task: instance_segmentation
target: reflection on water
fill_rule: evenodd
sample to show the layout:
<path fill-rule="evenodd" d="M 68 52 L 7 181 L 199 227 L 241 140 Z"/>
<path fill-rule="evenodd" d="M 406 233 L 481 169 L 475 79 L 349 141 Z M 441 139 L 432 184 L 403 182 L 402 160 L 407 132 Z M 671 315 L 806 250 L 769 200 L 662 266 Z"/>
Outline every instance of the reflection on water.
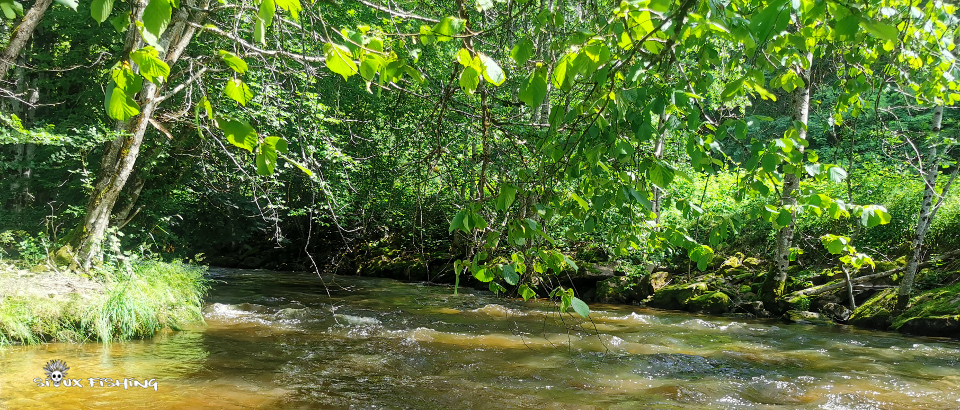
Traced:
<path fill-rule="evenodd" d="M 217 282 L 205 307 L 206 326 L 162 334 L 150 340 L 111 344 L 58 344 L 0 349 L 0 408 L 148 408 L 152 409 L 235 408 L 466 408 L 843 409 L 960 409 L 960 343 L 837 327 L 785 325 L 770 321 L 733 319 L 660 312 L 630 307 L 596 305 L 587 323 L 555 314 L 552 303 L 498 299 L 477 291 L 453 295 L 450 288 L 350 277 L 324 277 L 329 293 L 314 275 L 262 271 L 212 270 Z M 82 380 L 82 387 L 38 387 L 32 379 L 45 376 L 41 367 L 51 359 L 63 359 L 70 367 L 66 378 Z M 89 386 L 89 378 L 156 380 L 158 388 Z"/>

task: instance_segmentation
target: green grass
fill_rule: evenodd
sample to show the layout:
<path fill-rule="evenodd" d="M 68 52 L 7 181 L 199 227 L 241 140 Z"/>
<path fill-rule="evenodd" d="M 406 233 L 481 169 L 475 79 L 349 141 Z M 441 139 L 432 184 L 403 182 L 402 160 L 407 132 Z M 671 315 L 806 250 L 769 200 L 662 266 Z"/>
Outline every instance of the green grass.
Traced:
<path fill-rule="evenodd" d="M 148 261 L 135 264 L 130 271 L 110 271 L 104 275 L 102 292 L 72 293 L 67 296 L 50 298 L 37 296 L 27 297 L 7 297 L 0 300 L 0 344 L 20 343 L 31 344 L 53 341 L 80 342 L 94 340 L 106 343 L 151 336 L 163 328 L 179 329 L 183 324 L 202 321 L 202 299 L 208 288 L 204 268 L 176 262 L 170 263 Z"/>

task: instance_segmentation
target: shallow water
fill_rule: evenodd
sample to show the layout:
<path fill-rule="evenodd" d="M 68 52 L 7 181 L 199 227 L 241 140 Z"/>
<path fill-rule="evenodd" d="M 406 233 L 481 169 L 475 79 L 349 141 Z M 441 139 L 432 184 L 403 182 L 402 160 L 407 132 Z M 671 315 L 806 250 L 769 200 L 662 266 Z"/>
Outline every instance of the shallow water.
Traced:
<path fill-rule="evenodd" d="M 356 277 L 318 277 L 312 274 L 216 269 L 210 272 L 216 281 L 205 309 L 206 326 L 164 333 L 150 340 L 111 344 L 56 344 L 0 349 L 0 408 L 148 408 L 152 409 L 237 408 L 292 409 L 351 408 L 744 409 L 960 409 L 960 342 L 840 327 L 822 327 L 664 312 L 624 306 L 592 305 L 591 322 L 556 315 L 552 302 L 510 300 L 467 289 L 454 296 L 451 288 Z M 41 367 L 51 359 L 63 359 L 70 368 L 66 378 L 79 380 L 80 386 L 38 387 L 33 378 L 45 377 Z M 105 382 L 89 378 L 122 380 L 116 388 Z"/>

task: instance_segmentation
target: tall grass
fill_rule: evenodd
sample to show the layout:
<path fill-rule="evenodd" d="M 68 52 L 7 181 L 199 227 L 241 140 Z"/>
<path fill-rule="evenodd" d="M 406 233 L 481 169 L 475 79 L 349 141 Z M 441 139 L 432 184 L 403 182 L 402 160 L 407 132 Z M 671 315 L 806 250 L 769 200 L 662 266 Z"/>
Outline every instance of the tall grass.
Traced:
<path fill-rule="evenodd" d="M 151 336 L 163 328 L 178 329 L 186 323 L 202 322 L 202 299 L 209 287 L 205 274 L 206 268 L 175 262 L 142 261 L 130 266 L 129 270 L 108 271 L 103 276 L 103 290 L 50 298 L 40 297 L 6 297 L 0 300 L 0 344 L 17 343 L 31 344 L 52 341 L 67 341 L 78 342 L 94 340 L 106 343 Z"/>

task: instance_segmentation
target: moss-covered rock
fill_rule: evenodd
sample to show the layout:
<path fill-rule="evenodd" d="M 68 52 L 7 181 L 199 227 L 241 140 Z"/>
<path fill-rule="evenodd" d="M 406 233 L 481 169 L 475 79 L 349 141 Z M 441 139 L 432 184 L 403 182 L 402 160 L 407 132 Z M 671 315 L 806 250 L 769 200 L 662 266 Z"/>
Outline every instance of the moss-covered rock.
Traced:
<path fill-rule="evenodd" d="M 848 320 L 852 313 L 850 309 L 837 303 L 827 303 L 819 309 L 822 315 L 838 323 L 844 323 Z"/>
<path fill-rule="evenodd" d="M 596 291 L 596 301 L 603 303 L 617 303 L 628 304 L 643 299 L 640 295 L 640 289 L 639 280 L 633 277 L 615 277 L 600 281 L 598 281 Z"/>
<path fill-rule="evenodd" d="M 926 291 L 914 297 L 911 301 L 910 307 L 902 314 L 894 318 L 891 327 L 905 333 L 933 336 L 955 337 L 960 335 L 960 283 Z"/>
<path fill-rule="evenodd" d="M 754 257 L 750 257 L 742 260 L 742 264 L 746 267 L 750 269 L 758 269 L 762 267 L 763 266 L 763 262 L 759 259 Z"/>
<path fill-rule="evenodd" d="M 688 306 L 690 300 L 707 292 L 708 290 L 708 284 L 701 282 L 696 283 L 673 285 L 664 287 L 655 292 L 652 299 L 648 304 L 653 307 L 664 309 L 682 310 Z"/>
<path fill-rule="evenodd" d="M 850 316 L 848 323 L 853 325 L 876 329 L 887 329 L 891 322 L 892 313 L 895 307 L 897 290 L 896 288 L 889 288 L 879 293 L 857 308 Z"/>
<path fill-rule="evenodd" d="M 668 285 L 671 279 L 671 275 L 667 272 L 661 271 L 653 272 L 646 275 L 639 281 L 639 288 L 638 299 L 642 300 L 647 298 Z"/>
<path fill-rule="evenodd" d="M 810 298 L 804 295 L 800 295 L 785 300 L 785 305 L 783 310 L 790 310 L 805 311 L 809 310 L 811 303 Z"/>
<path fill-rule="evenodd" d="M 690 311 L 703 312 L 713 314 L 720 314 L 728 312 L 732 304 L 730 297 L 724 293 L 719 291 L 713 291 L 689 299 L 688 303 Z"/>

